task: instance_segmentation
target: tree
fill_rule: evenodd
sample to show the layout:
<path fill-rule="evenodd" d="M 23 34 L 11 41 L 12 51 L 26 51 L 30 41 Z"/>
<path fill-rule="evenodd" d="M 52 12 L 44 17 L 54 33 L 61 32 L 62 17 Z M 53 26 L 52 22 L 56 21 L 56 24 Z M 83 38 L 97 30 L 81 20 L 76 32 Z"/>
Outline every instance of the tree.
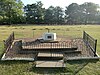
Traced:
<path fill-rule="evenodd" d="M 97 17 L 96 14 L 97 16 L 98 11 L 97 10 L 99 6 L 96 4 L 89 2 L 85 2 L 84 4 L 78 5 L 77 3 L 73 3 L 71 4 L 67 7 L 66 8 L 65 12 L 68 25 L 69 24 L 82 24 L 85 23 L 83 24 L 92 23 L 96 23 L 96 21 L 95 21 Z"/>
<path fill-rule="evenodd" d="M 42 5 L 41 1 L 38 2 L 30 5 L 29 4 L 24 7 L 24 8 L 26 15 L 26 19 L 27 23 L 32 23 L 39 24 L 43 23 L 44 17 L 44 8 L 42 8 L 43 4 Z"/>
<path fill-rule="evenodd" d="M 88 2 L 86 2 L 83 4 L 79 6 L 82 8 L 82 13 L 84 17 L 84 22 L 85 24 L 89 23 L 93 23 L 91 22 L 95 21 L 96 17 L 96 15 L 98 12 L 98 10 L 97 10 L 99 7 L 100 6 L 94 3 Z"/>
<path fill-rule="evenodd" d="M 0 0 L 0 24 L 6 23 L 5 22 L 7 19 L 6 15 L 4 14 L 6 14 L 5 9 L 5 1 L 7 0 Z"/>
<path fill-rule="evenodd" d="M 50 24 L 62 24 L 64 21 L 64 13 L 61 7 L 57 6 L 57 7 L 50 6 L 48 9 L 46 9 L 44 18 L 45 22 L 45 23 Z"/>
<path fill-rule="evenodd" d="M 64 21 L 64 13 L 61 7 L 57 6 L 56 8 L 55 6 L 54 13 L 54 20 L 56 24 L 62 24 Z"/>
<path fill-rule="evenodd" d="M 66 8 L 65 12 L 68 25 L 69 24 L 76 24 L 80 22 L 80 18 L 81 12 L 80 7 L 77 3 L 73 3 L 71 4 L 67 7 Z"/>
<path fill-rule="evenodd" d="M 55 7 L 51 6 L 49 8 L 45 10 L 44 20 L 46 24 L 54 24 L 54 19 L 53 21 L 54 15 L 54 8 Z"/>
<path fill-rule="evenodd" d="M 4 12 L 3 13 L 1 16 L 3 17 L 3 24 L 5 22 L 9 24 L 13 23 L 17 23 L 20 22 L 21 23 L 22 22 L 21 18 L 22 18 L 24 13 L 22 9 L 23 7 L 23 2 L 22 4 L 21 0 L 1 0 L 0 3 L 0 7 L 3 7 L 1 8 L 0 8 L 0 12 Z"/>

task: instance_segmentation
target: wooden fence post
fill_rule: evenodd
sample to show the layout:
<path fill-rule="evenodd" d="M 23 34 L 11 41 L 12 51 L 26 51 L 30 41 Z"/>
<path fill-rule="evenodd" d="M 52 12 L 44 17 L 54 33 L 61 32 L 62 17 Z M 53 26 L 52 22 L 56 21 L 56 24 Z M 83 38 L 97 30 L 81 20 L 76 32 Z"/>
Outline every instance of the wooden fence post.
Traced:
<path fill-rule="evenodd" d="M 4 51 L 6 51 L 7 47 L 5 43 L 5 40 L 3 40 L 4 44 Z"/>
<path fill-rule="evenodd" d="M 18 53 L 20 53 L 22 49 L 22 40 L 20 40 L 15 43 L 17 43 L 16 46 L 18 50 Z"/>
<path fill-rule="evenodd" d="M 95 51 L 94 54 L 95 52 L 94 56 L 96 56 L 96 50 L 97 44 L 97 40 L 95 40 L 95 48 L 94 49 Z"/>
<path fill-rule="evenodd" d="M 12 34 L 14 35 L 12 36 L 14 41 L 15 37 L 14 32 Z"/>
<path fill-rule="evenodd" d="M 85 31 L 83 31 L 83 40 L 85 40 Z"/>

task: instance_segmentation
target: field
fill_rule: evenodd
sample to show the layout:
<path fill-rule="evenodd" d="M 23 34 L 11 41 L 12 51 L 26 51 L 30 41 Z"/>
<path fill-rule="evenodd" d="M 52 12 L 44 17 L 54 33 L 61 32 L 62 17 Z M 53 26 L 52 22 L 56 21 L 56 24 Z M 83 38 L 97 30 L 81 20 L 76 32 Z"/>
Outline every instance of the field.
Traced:
<path fill-rule="evenodd" d="M 32 66 L 34 66 L 34 62 L 20 61 L 0 61 L 0 75 L 34 75 L 41 74 L 39 75 L 43 74 L 42 75 L 46 74 L 53 75 L 64 75 L 65 72 L 65 75 L 100 75 L 100 59 L 99 61 L 93 60 L 81 60 L 79 61 L 67 61 L 66 64 L 66 69 L 62 70 L 64 69 L 53 69 L 55 70 L 49 69 L 36 69 Z M 38 37 L 36 36 L 40 37 L 44 32 L 47 32 L 47 28 L 49 28 L 51 32 L 55 32 L 59 35 L 58 36 L 62 35 L 67 37 L 68 38 L 78 38 L 82 37 L 82 32 L 85 31 L 90 34 L 90 35 L 96 39 L 97 39 L 97 52 L 100 56 L 100 26 L 98 25 L 81 25 L 65 26 L 40 26 L 30 25 L 24 26 L 20 26 L 14 25 L 16 26 L 0 26 L 0 55 L 2 55 L 4 49 L 3 48 L 3 40 L 4 40 L 14 31 L 16 36 L 14 37 L 19 38 L 28 37 L 32 38 L 33 37 Z"/>

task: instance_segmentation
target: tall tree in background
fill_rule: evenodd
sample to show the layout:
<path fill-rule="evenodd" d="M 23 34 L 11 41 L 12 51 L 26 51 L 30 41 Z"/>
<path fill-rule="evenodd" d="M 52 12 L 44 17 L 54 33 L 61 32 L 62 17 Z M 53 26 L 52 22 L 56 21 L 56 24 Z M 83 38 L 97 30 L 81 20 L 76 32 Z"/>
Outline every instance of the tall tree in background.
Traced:
<path fill-rule="evenodd" d="M 11 18 L 13 19 L 12 22 L 14 23 L 18 22 L 16 23 L 24 23 L 25 21 L 25 19 L 23 15 L 24 15 L 23 6 L 24 6 L 21 0 L 15 0 L 16 2 L 14 6 L 12 8 L 13 12 L 11 13 L 13 17 Z"/>
<path fill-rule="evenodd" d="M 76 4 L 78 3 L 73 3 L 71 4 L 67 7 L 66 8 L 65 12 L 68 25 L 69 24 L 82 24 L 85 23 L 83 24 L 92 23 L 96 23 L 96 21 L 95 21 L 97 17 L 98 16 L 96 16 L 98 12 L 97 9 L 100 7 L 98 5 L 90 2 L 87 2 L 81 5 Z"/>
<path fill-rule="evenodd" d="M 95 23 L 96 16 L 98 12 L 98 10 L 97 10 L 99 7 L 97 4 L 89 2 L 85 2 L 84 4 L 80 5 L 80 6 L 82 10 L 83 20 L 84 18 L 83 22 L 84 20 L 85 24 L 90 23 Z"/>
<path fill-rule="evenodd" d="M 57 7 L 50 6 L 48 9 L 46 9 L 44 18 L 45 22 L 45 23 L 50 24 L 62 24 L 64 21 L 64 13 L 61 7 L 57 6 Z"/>
<path fill-rule="evenodd" d="M 41 1 L 37 2 L 33 4 L 29 4 L 25 6 L 23 5 L 23 4 L 21 0 L 0 0 L 0 24 L 18 24 L 23 23 L 38 24 L 60 24 L 64 23 L 71 24 L 96 24 L 96 23 L 100 24 L 99 20 L 100 18 L 100 10 L 97 9 L 99 9 L 99 5 L 98 5 L 94 3 L 88 2 L 82 3 L 84 4 L 78 5 L 77 3 L 73 3 L 71 4 L 67 7 L 66 8 L 64 12 L 63 9 L 61 7 L 57 6 L 55 7 L 51 6 L 47 9 L 43 8 L 43 5 Z M 24 8 L 23 10 L 23 6 L 25 7 Z"/>
<path fill-rule="evenodd" d="M 43 4 L 42 5 L 41 1 L 38 2 L 30 5 L 29 4 L 24 7 L 24 8 L 26 15 L 26 22 L 28 23 L 32 23 L 39 24 L 43 23 L 44 17 L 44 8 L 42 8 Z"/>
<path fill-rule="evenodd" d="M 80 18 L 81 12 L 80 7 L 77 3 L 73 3 L 71 4 L 67 7 L 66 8 L 65 12 L 68 25 L 69 24 L 75 24 L 79 22 L 80 22 Z"/>
<path fill-rule="evenodd" d="M 61 7 L 57 6 L 56 8 L 55 6 L 54 13 L 54 20 L 56 24 L 62 24 L 64 21 L 64 13 Z"/>
<path fill-rule="evenodd" d="M 45 10 L 44 21 L 46 24 L 54 24 L 54 8 L 55 7 L 51 6 L 49 8 Z"/>
<path fill-rule="evenodd" d="M 5 12 L 3 8 L 4 7 L 3 3 L 4 5 L 4 0 L 0 0 L 0 23 L 1 25 L 3 21 L 5 16 Z"/>
<path fill-rule="evenodd" d="M 21 19 L 24 13 L 22 9 L 23 9 L 23 2 L 22 4 L 21 0 L 0 0 L 0 8 L 1 6 L 0 10 L 0 14 L 1 12 L 0 16 L 4 18 L 1 19 L 3 20 L 2 23 L 6 23 L 5 22 L 9 24 L 14 23 L 21 23 L 22 21 L 22 19 Z"/>

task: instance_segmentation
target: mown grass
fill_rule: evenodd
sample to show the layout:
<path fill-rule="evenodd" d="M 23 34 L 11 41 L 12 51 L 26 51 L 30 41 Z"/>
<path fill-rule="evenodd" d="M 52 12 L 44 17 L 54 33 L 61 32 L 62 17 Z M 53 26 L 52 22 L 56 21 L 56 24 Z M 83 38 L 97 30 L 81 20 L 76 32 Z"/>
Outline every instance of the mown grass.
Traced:
<path fill-rule="evenodd" d="M 54 70 L 50 69 L 52 70 L 45 69 L 43 70 L 34 68 L 34 62 L 17 61 L 0 61 L 0 75 L 31 75 L 44 74 L 48 74 L 53 75 L 57 74 L 57 75 L 65 73 L 68 75 L 100 75 L 100 61 L 90 60 L 92 61 L 85 60 L 81 60 L 79 61 L 68 61 L 66 64 L 66 69 L 64 70 L 60 69 L 60 70 L 58 69 Z M 98 25 L 80 25 L 76 26 L 78 25 L 70 26 L 38 26 L 32 25 L 29 25 L 25 26 L 0 26 L 0 56 L 3 52 L 3 40 L 4 40 L 14 31 L 16 36 L 14 37 L 19 38 L 27 37 L 25 38 L 32 37 L 30 38 L 35 37 L 41 37 L 41 35 L 45 32 L 47 32 L 46 28 L 49 28 L 50 30 L 50 32 L 56 32 L 58 36 L 62 36 L 60 35 L 66 36 L 66 38 L 75 38 L 80 37 L 78 38 L 82 37 L 82 34 L 83 30 L 90 34 L 90 35 L 98 40 L 97 48 L 97 52 L 100 56 L 100 26 Z"/>

